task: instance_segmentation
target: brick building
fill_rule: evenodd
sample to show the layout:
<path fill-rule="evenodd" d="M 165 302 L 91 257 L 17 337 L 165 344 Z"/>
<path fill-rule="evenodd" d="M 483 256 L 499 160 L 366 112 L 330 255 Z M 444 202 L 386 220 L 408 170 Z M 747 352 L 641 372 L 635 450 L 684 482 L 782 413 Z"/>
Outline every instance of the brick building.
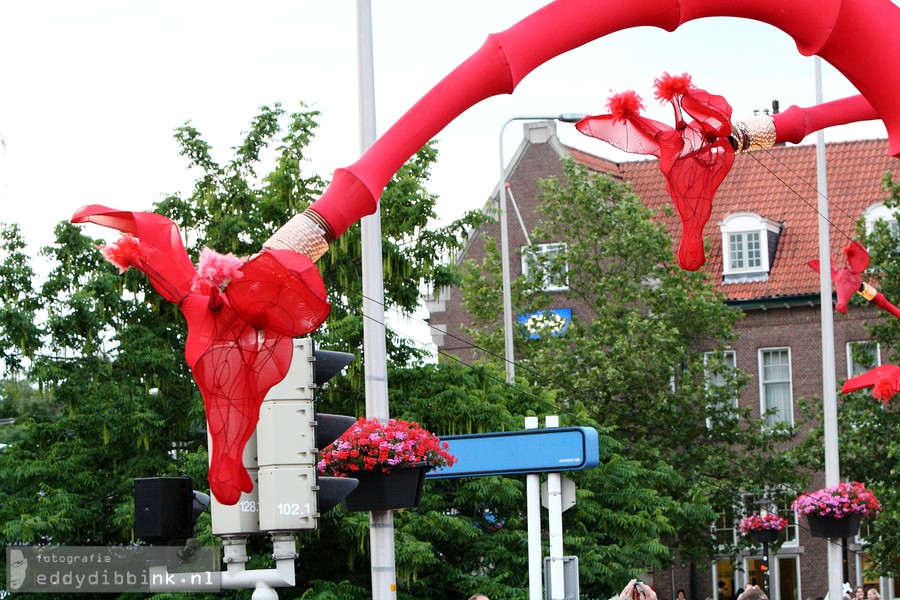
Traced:
<path fill-rule="evenodd" d="M 815 146 L 783 146 L 739 156 L 718 192 L 704 235 L 710 246 L 705 267 L 728 302 L 746 313 L 737 326 L 738 338 L 725 359 L 750 377 L 739 401 L 758 415 L 766 408 L 777 408 L 777 419 L 794 423 L 794 398 L 821 396 L 822 374 L 819 275 L 806 264 L 818 256 L 818 225 Z M 668 215 L 662 210 L 672 205 L 656 160 L 638 160 L 616 163 L 564 145 L 557 139 L 555 122 L 543 121 L 524 124 L 524 138 L 507 167 L 506 176 L 511 197 L 509 224 L 511 278 L 523 274 L 520 249 L 527 244 L 525 232 L 535 222 L 539 179 L 564 176 L 560 158 L 567 155 L 596 171 L 629 182 L 647 207 L 655 211 L 677 241 L 681 225 L 673 209 Z M 829 213 L 832 253 L 838 265 L 844 264 L 841 250 L 854 235 L 857 220 L 894 219 L 882 205 L 881 179 L 886 171 L 897 168 L 884 139 L 829 144 L 827 148 Z M 771 600 L 803 600 L 827 593 L 825 542 L 793 523 L 783 534 L 784 543 L 770 562 Z M 653 581 L 661 599 L 675 598 L 675 589 L 686 589 L 688 599 L 731 600 L 735 591 L 751 583 L 761 584 L 761 555 L 745 551 L 734 565 L 729 559 L 715 560 L 711 564 L 676 567 L 669 572 L 654 574 Z M 454 354 L 466 362 L 478 354 L 461 328 L 473 321 L 462 305 L 462 292 L 457 288 L 440 289 L 427 303 L 434 340 L 440 351 Z M 866 321 L 875 315 L 869 307 L 855 307 L 846 315 L 836 315 L 834 322 L 835 365 L 838 381 L 873 365 L 856 365 L 850 349 L 859 343 L 873 351 L 873 363 L 881 361 L 877 347 L 867 341 Z M 900 598 L 900 580 L 863 581 L 861 573 L 865 559 L 856 540 L 852 540 L 846 557 L 850 584 L 880 587 L 882 598 Z M 465 259 L 483 258 L 483 234 L 500 239 L 498 223 L 490 223 L 472 234 Z M 736 540 L 738 516 L 723 516 L 716 525 L 716 534 L 723 542 Z M 564 283 L 557 282 L 553 289 L 556 310 L 580 313 L 566 298 Z M 533 240 L 545 252 L 556 252 L 561 245 L 555 240 Z M 486 208 L 496 210 L 499 183 Z M 756 499 L 746 498 L 747 507 Z"/>

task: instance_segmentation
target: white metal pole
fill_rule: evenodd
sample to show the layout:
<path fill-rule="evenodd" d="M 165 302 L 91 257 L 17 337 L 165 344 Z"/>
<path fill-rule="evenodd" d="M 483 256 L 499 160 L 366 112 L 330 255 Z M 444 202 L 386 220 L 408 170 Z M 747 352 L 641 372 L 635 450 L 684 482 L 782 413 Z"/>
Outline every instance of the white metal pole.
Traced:
<path fill-rule="evenodd" d="M 500 177 L 499 186 L 499 206 L 501 253 L 502 291 L 503 313 L 504 324 L 503 328 L 504 336 L 504 354 L 506 377 L 507 383 L 513 383 L 515 378 L 514 348 L 513 337 L 513 320 L 511 300 L 511 280 L 509 258 L 510 253 L 509 244 L 506 181 L 506 169 L 503 148 L 503 137 L 505 129 L 510 122 L 518 119 L 517 116 L 506 120 L 500 129 L 499 144 Z"/>
<path fill-rule="evenodd" d="M 557 472 L 548 474 L 547 484 L 549 533 L 549 542 L 551 583 L 550 596 L 551 600 L 565 600 L 565 588 L 563 554 L 562 493 L 561 474 Z M 545 427 L 552 428 L 559 426 L 559 417 L 554 415 L 545 417 Z"/>
<path fill-rule="evenodd" d="M 542 600 L 542 566 L 541 513 L 540 488 L 540 474 L 527 474 L 526 479 L 528 559 L 529 575 L 529 600 Z M 525 429 L 537 429 L 539 424 L 537 417 L 525 417 Z"/>
<path fill-rule="evenodd" d="M 380 207 L 375 212 L 361 220 L 362 250 L 364 353 L 366 408 L 367 416 L 385 420 L 389 418 L 386 350 L 384 318 L 384 294 Z M 376 141 L 373 52 L 371 2 L 367 0 L 357 0 L 358 60 L 360 130 L 360 151 L 364 152 Z M 396 598 L 396 574 L 393 511 L 379 511 L 370 513 L 370 528 L 372 600 L 392 600 Z"/>
<path fill-rule="evenodd" d="M 819 129 L 816 140 L 819 242 L 822 349 L 823 419 L 825 454 L 825 472 L 826 486 L 837 485 L 840 480 L 837 415 L 837 408 L 832 301 L 832 286 L 830 270 L 830 237 L 828 211 L 827 171 L 824 132 Z M 835 600 L 842 596 L 842 564 L 841 547 L 830 539 L 827 546 L 828 598 Z M 815 80 L 817 105 L 823 103 L 821 64 L 821 59 L 815 56 Z"/>

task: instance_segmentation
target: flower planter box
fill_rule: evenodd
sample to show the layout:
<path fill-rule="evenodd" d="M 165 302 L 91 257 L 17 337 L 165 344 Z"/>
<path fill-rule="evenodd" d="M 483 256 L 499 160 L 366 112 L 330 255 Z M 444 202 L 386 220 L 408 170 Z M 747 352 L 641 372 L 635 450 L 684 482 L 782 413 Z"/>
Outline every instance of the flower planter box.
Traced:
<path fill-rule="evenodd" d="M 825 517 L 813 515 L 808 515 L 809 526 L 811 535 L 815 537 L 832 538 L 847 538 L 855 536 L 858 533 L 861 519 L 861 515 L 857 514 L 852 514 L 841 518 Z"/>
<path fill-rule="evenodd" d="M 387 473 L 377 472 L 356 472 L 351 476 L 359 481 L 358 487 L 342 501 L 344 509 L 351 512 L 362 512 L 392 510 L 408 508 L 417 508 L 421 499 L 426 473 L 429 468 L 428 464 L 423 465 L 394 469 Z"/>
<path fill-rule="evenodd" d="M 779 536 L 780 531 L 771 529 L 765 529 L 763 530 L 759 530 L 751 531 L 749 535 L 754 542 L 759 543 L 773 543 L 777 541 Z"/>

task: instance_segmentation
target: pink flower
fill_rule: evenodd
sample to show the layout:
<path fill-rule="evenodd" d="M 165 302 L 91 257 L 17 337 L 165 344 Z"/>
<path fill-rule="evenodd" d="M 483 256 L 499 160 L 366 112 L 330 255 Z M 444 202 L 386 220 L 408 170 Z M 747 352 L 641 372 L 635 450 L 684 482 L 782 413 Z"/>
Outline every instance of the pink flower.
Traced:
<path fill-rule="evenodd" d="M 740 521 L 739 526 L 742 533 L 748 534 L 752 531 L 758 531 L 769 530 L 780 531 L 786 527 L 789 523 L 786 519 L 773 513 L 767 513 L 764 515 L 757 513 L 753 513 Z"/>
<path fill-rule="evenodd" d="M 450 466 L 457 461 L 449 452 L 449 445 L 414 422 L 391 419 L 384 425 L 377 419 L 360 419 L 337 440 L 320 451 L 317 469 L 322 475 L 347 476 L 359 470 L 387 472 L 393 468 L 399 468 L 425 463 L 432 467 Z"/>
<path fill-rule="evenodd" d="M 874 516 L 882 510 L 881 504 L 872 491 L 866 488 L 862 483 L 853 481 L 849 483 L 843 482 L 837 485 L 818 490 L 812 493 L 804 493 L 799 495 L 792 504 L 792 508 L 801 515 L 810 515 L 837 518 L 843 518 L 849 515 L 858 514 L 864 516 Z"/>

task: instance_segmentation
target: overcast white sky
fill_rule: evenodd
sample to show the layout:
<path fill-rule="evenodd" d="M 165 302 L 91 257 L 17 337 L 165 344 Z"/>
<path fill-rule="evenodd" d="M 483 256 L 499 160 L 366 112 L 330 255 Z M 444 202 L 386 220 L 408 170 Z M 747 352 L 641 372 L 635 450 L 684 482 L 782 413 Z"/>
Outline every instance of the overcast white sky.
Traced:
<path fill-rule="evenodd" d="M 310 150 L 310 169 L 325 177 L 359 157 L 356 58 L 356 2 L 325 0 L 186 1 L 123 2 L 115 0 L 0 2 L 0 138 L 0 222 L 19 222 L 33 247 L 52 242 L 52 227 L 86 203 L 145 211 L 156 200 L 175 191 L 189 192 L 193 178 L 172 137 L 172 130 L 190 120 L 214 147 L 216 156 L 224 161 L 260 105 L 279 101 L 290 111 L 302 101 L 321 112 L 319 133 Z M 815 99 L 813 58 L 800 56 L 789 36 L 769 26 L 747 20 L 718 18 L 689 22 L 673 33 L 645 27 L 613 34 L 540 66 L 511 95 L 492 98 L 467 111 L 438 135 L 440 156 L 430 189 L 441 196 L 440 217 L 446 220 L 483 205 L 499 177 L 498 140 L 501 125 L 510 116 L 567 112 L 602 113 L 608 94 L 631 88 L 652 101 L 652 80 L 664 71 L 692 73 L 696 85 L 726 97 L 738 119 L 779 100 L 782 108 L 812 105 Z M 538 0 L 375 0 L 372 4 L 378 133 L 383 132 L 432 86 L 479 47 L 489 33 L 503 30 L 546 3 Z M 886 136 L 880 122 L 829 129 L 828 141 Z M 825 101 L 857 93 L 845 78 L 825 64 L 823 82 Z M 560 124 L 562 141 L 605 156 L 618 156 L 608 147 Z M 507 128 L 504 154 L 510 158 L 521 137 L 520 124 Z M 667 109 L 654 116 L 668 123 L 671 114 Z"/>

